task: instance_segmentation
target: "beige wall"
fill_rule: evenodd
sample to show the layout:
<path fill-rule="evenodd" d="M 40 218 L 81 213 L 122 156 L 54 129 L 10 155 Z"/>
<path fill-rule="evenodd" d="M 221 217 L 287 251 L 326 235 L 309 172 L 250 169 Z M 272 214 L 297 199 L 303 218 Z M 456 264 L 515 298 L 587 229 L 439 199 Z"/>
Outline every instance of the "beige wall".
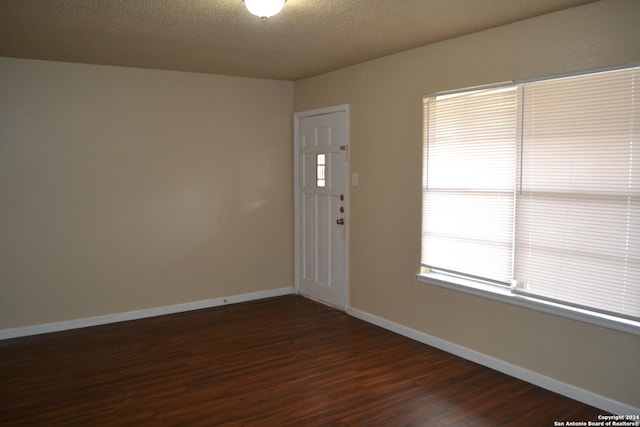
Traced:
<path fill-rule="evenodd" d="M 149 70 L 0 58 L 0 329 L 82 318 L 293 286 L 292 120 L 293 82 L 287 82 Z"/>
<path fill-rule="evenodd" d="M 351 105 L 351 171 L 359 174 L 359 186 L 351 188 L 350 296 L 353 307 L 632 406 L 640 407 L 640 337 L 618 332 L 422 284 L 414 278 L 419 269 L 421 216 L 421 96 L 432 92 L 640 61 L 640 0 L 607 0 L 405 52 L 297 82 L 295 86 L 295 107 L 297 111 L 345 103 Z"/>

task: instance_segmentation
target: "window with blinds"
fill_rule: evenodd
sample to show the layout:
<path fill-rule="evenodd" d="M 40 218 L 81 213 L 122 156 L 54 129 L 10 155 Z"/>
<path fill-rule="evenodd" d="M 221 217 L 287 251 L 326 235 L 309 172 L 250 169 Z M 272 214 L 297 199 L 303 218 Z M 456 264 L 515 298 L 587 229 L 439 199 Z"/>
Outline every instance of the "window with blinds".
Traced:
<path fill-rule="evenodd" d="M 495 282 L 510 283 L 512 270 L 513 222 L 516 176 L 517 96 L 515 87 L 506 87 L 425 98 L 425 157 L 423 210 L 422 264 L 430 268 Z"/>
<path fill-rule="evenodd" d="M 625 318 L 640 321 L 640 67 L 636 67 L 432 96 L 424 98 L 424 145 L 422 265 L 438 272 L 510 285 L 512 292 Z"/>

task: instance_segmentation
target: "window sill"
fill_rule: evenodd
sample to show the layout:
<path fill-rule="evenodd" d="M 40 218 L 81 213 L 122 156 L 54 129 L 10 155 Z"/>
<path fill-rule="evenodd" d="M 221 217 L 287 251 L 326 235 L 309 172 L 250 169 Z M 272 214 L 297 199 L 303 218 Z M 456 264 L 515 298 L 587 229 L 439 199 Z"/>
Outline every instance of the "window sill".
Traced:
<path fill-rule="evenodd" d="M 450 276 L 438 273 L 419 273 L 417 278 L 420 282 L 492 300 L 506 303 L 525 308 L 611 329 L 635 335 L 640 336 L 640 322 L 620 318 L 538 299 L 514 294 L 507 288 L 497 285 L 493 285 Z"/>

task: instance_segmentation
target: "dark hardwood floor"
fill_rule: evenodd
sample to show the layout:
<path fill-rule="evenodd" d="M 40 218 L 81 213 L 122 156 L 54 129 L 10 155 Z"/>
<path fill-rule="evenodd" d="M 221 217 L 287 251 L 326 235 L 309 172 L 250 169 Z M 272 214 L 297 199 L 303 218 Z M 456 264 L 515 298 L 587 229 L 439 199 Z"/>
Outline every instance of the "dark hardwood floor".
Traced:
<path fill-rule="evenodd" d="M 9 340 L 0 342 L 0 426 L 223 426 L 315 426 L 322 425 L 349 426 L 553 426 L 554 421 L 596 420 L 602 411 L 539 388 L 395 334 L 300 297 L 290 296 L 115 324 Z"/>

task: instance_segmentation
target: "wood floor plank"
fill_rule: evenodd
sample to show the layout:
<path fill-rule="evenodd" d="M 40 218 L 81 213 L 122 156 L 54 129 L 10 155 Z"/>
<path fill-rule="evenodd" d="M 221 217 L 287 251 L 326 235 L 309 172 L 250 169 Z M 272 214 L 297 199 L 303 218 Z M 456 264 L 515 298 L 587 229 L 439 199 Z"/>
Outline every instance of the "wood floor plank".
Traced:
<path fill-rule="evenodd" d="M 0 426 L 432 426 L 552 426 L 554 421 L 596 420 L 601 411 L 419 343 L 348 316 L 343 313 L 293 295 L 266 300 L 95 327 L 0 341 Z"/>

